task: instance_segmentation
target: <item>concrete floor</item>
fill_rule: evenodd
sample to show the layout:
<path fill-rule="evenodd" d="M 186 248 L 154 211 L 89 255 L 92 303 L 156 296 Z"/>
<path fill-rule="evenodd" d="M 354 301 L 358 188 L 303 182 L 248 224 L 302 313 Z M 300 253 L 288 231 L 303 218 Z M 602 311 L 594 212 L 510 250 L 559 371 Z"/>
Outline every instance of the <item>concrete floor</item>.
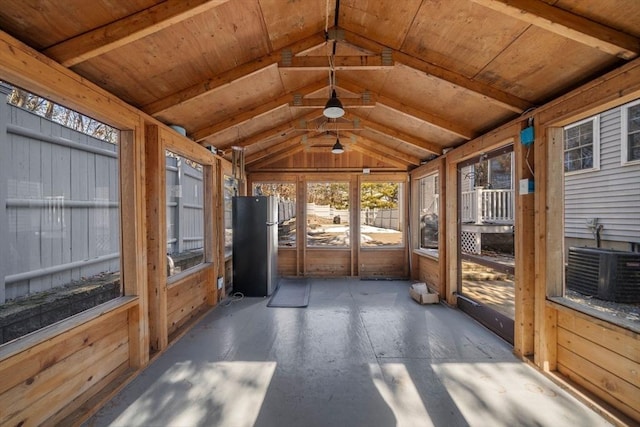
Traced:
<path fill-rule="evenodd" d="M 267 308 L 267 298 L 250 298 L 214 309 L 197 325 L 156 360 L 118 395 L 87 422 L 86 426 L 322 426 L 594 426 L 610 425 L 528 365 L 513 357 L 511 347 L 460 311 L 441 305 L 420 306 L 408 297 L 408 282 L 395 281 L 323 280 L 312 280 L 310 304 L 307 308 Z"/>

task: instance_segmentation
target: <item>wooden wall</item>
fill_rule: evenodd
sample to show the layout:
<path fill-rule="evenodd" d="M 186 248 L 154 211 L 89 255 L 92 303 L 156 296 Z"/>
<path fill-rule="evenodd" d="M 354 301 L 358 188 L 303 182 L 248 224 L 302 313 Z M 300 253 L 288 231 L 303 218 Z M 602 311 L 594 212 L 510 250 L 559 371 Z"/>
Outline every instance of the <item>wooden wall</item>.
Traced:
<path fill-rule="evenodd" d="M 216 277 L 225 271 L 219 253 L 223 231 L 218 229 L 223 222 L 219 220 L 221 206 L 216 189 L 218 172 L 227 162 L 160 123 L 5 34 L 0 31 L 0 79 L 38 94 L 120 129 L 119 155 L 121 235 L 121 274 L 125 295 L 0 347 L 0 425 L 72 425 L 89 415 L 148 364 L 152 353 L 166 349 L 171 338 L 178 336 L 202 311 L 217 303 Z M 205 195 L 205 263 L 172 279 L 166 278 L 165 173 L 165 148 L 204 165 Z"/>
<path fill-rule="evenodd" d="M 221 260 L 212 255 L 193 277 L 185 277 L 167 286 L 162 285 L 164 255 L 154 241 L 162 225 L 162 213 L 147 201 L 162 193 L 160 166 L 154 161 L 147 163 L 147 157 L 158 159 L 161 154 L 150 141 L 160 141 L 168 128 L 0 31 L 0 78 L 103 121 L 122 130 L 120 155 L 122 235 L 122 271 L 125 296 L 0 348 L 0 424 L 68 424 L 79 414 L 89 414 L 125 380 L 148 364 L 152 344 L 160 351 L 166 347 L 169 335 L 206 303 L 210 306 L 217 301 L 213 280 L 223 269 Z M 517 235 L 516 263 L 528 266 L 516 273 L 516 310 L 526 314 L 516 325 L 516 340 L 523 340 L 514 350 L 523 357 L 531 352 L 535 366 L 543 371 L 561 375 L 581 385 L 593 395 L 640 423 L 638 411 L 640 391 L 637 375 L 640 370 L 638 334 L 549 300 L 562 289 L 561 225 L 562 196 L 559 191 L 558 128 L 563 125 L 640 97 L 640 60 L 635 60 L 621 68 L 450 152 L 445 157 L 446 185 L 446 233 L 438 263 L 441 292 L 447 302 L 454 304 L 457 272 L 456 201 L 455 167 L 458 162 L 508 141 L 518 141 L 518 132 L 531 116 L 535 121 L 536 133 L 534 166 L 537 192 L 517 209 L 524 213 Z M 168 143 L 210 166 L 211 176 L 219 176 L 220 158 L 209 157 L 201 148 L 170 134 Z M 360 274 L 361 251 L 353 249 L 339 253 L 326 269 L 351 275 Z M 317 251 L 306 251 L 302 246 L 296 249 L 295 263 L 298 272 L 327 273 L 317 266 L 328 256 Z M 219 254 L 219 221 L 210 221 L 206 233 L 210 236 L 208 254 Z M 431 261 L 423 262 L 425 277 L 435 270 Z M 220 207 L 215 194 L 207 194 L 211 207 Z M 283 266 L 291 272 L 292 255 L 288 254 Z"/>
<path fill-rule="evenodd" d="M 402 182 L 404 186 L 402 200 L 408 200 L 407 174 L 403 172 L 373 172 L 367 175 L 360 172 L 272 172 L 253 172 L 248 174 L 247 188 L 251 191 L 255 182 L 293 182 L 297 183 L 296 210 L 296 226 L 297 244 L 296 248 L 278 248 L 278 273 L 283 276 L 348 277 L 376 278 L 380 277 L 391 278 L 409 278 L 408 246 L 409 235 L 405 230 L 404 243 L 401 247 L 388 247 L 364 248 L 354 242 L 360 242 L 360 234 L 358 224 L 360 220 L 359 193 L 360 182 Z M 350 201 L 350 246 L 322 247 L 306 247 L 306 182 L 336 182 L 336 181 L 349 183 Z M 408 222 L 408 215 L 405 211 L 403 221 L 406 231 Z"/>
<path fill-rule="evenodd" d="M 640 335 L 607 322 L 594 319 L 584 314 L 556 305 L 558 323 L 557 328 L 557 364 L 558 372 L 598 396 L 611 405 L 637 420 L 640 420 Z"/>

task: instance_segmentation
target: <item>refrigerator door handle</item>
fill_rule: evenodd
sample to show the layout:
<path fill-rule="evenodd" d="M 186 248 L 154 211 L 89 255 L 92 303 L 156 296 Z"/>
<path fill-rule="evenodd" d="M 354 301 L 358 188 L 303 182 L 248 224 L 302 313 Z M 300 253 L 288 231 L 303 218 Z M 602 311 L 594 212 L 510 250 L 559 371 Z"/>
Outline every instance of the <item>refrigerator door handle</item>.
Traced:
<path fill-rule="evenodd" d="M 266 222 L 266 225 L 270 226 L 275 225 L 277 225 L 277 223 L 275 222 Z"/>

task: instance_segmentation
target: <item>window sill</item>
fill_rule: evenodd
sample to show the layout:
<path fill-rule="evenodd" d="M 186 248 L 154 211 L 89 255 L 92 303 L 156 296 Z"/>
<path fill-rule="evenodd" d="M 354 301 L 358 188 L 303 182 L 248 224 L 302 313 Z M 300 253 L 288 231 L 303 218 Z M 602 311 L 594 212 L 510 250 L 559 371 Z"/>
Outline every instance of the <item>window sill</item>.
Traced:
<path fill-rule="evenodd" d="M 196 274 L 200 272 L 213 266 L 213 263 L 202 263 L 198 265 L 190 268 L 172 276 L 167 277 L 167 285 L 168 287 L 177 283 L 192 275 Z"/>
<path fill-rule="evenodd" d="M 548 297 L 546 305 L 555 309 L 573 313 L 577 312 L 587 317 L 593 318 L 623 329 L 631 331 L 635 333 L 640 333 L 640 321 L 636 321 L 604 313 L 598 310 L 570 300 L 570 299 L 563 297 Z"/>
<path fill-rule="evenodd" d="M 58 337 L 74 329 L 97 319 L 126 311 L 137 305 L 139 300 L 138 296 L 122 296 L 119 297 L 50 325 L 6 343 L 0 347 L 0 360 L 4 360 L 45 342 L 52 343 Z"/>
<path fill-rule="evenodd" d="M 425 249 L 421 248 L 419 249 L 414 249 L 413 252 L 414 254 L 428 258 L 436 260 L 436 261 L 439 260 L 439 254 L 438 250 L 432 249 L 434 250 Z"/>

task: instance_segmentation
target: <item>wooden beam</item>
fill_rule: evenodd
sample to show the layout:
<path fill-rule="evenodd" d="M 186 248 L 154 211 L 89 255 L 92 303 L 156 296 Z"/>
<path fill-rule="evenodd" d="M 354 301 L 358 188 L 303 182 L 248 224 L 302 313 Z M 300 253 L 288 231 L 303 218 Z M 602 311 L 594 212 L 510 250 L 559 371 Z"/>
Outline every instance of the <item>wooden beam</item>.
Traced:
<path fill-rule="evenodd" d="M 476 3 L 509 16 L 513 17 L 556 34 L 583 44 L 609 54 L 628 60 L 635 58 L 640 52 L 640 40 L 632 35 L 619 31 L 557 7 L 553 6 L 542 1 L 520 0 L 471 0 Z"/>
<path fill-rule="evenodd" d="M 371 56 L 364 55 L 360 56 L 337 56 L 333 58 L 333 70 L 389 70 L 394 68 L 393 61 L 381 55 L 377 55 Z M 332 68 L 328 56 L 303 56 L 284 59 L 278 63 L 278 68 L 284 71 L 328 71 Z"/>
<path fill-rule="evenodd" d="M 273 99 L 269 100 L 264 100 L 259 103 L 246 108 L 241 109 L 224 119 L 218 122 L 201 129 L 195 131 L 189 136 L 196 141 L 201 141 L 211 136 L 224 131 L 230 127 L 237 126 L 261 116 L 267 114 L 273 110 L 284 106 L 293 101 L 294 97 L 299 94 L 304 95 L 315 92 L 326 87 L 328 83 L 324 80 L 313 83 L 303 88 L 288 92 Z"/>
<path fill-rule="evenodd" d="M 442 154 L 443 147 L 436 143 L 419 138 L 388 126 L 377 123 L 360 116 L 356 113 L 349 113 L 358 118 L 361 122 L 363 128 L 403 142 L 407 143 L 431 152 L 437 155 Z"/>
<path fill-rule="evenodd" d="M 416 166 L 420 164 L 420 160 L 416 157 L 403 153 L 388 147 L 380 143 L 371 141 L 347 131 L 346 136 L 355 138 L 355 143 L 351 143 L 347 140 L 343 141 L 343 145 L 348 149 L 351 149 L 362 152 L 367 151 L 372 157 L 377 156 L 383 156 L 376 159 L 391 163 L 401 164 L 405 169 L 408 164 L 416 165 Z"/>
<path fill-rule="evenodd" d="M 283 151 L 288 150 L 293 147 L 300 145 L 304 148 L 304 144 L 302 144 L 300 136 L 295 136 L 287 140 L 279 143 L 267 148 L 261 150 L 249 156 L 245 160 L 245 164 L 249 165 L 267 157 L 273 156 L 278 154 Z"/>
<path fill-rule="evenodd" d="M 240 80 L 251 76 L 275 64 L 277 64 L 281 57 L 283 52 L 287 51 L 292 52 L 293 55 L 321 45 L 326 42 L 322 33 L 318 33 L 314 35 L 293 44 L 222 73 L 214 77 L 195 84 L 187 88 L 164 97 L 141 108 L 145 112 L 151 115 L 157 115 L 169 109 L 186 103 L 192 100 L 209 94 L 216 90 L 220 89 Z"/>
<path fill-rule="evenodd" d="M 267 164 L 275 162 L 283 159 L 293 155 L 299 152 L 304 150 L 306 148 L 301 144 L 297 143 L 297 144 L 289 146 L 283 150 L 270 156 L 262 158 L 251 163 L 247 163 L 246 165 L 254 169 L 259 168 Z"/>
<path fill-rule="evenodd" d="M 227 2 L 229 0 L 167 0 L 167 1 L 93 30 L 59 43 L 44 50 L 45 54 L 67 67 L 73 66 L 162 30 Z"/>
<path fill-rule="evenodd" d="M 462 75 L 414 57 L 397 50 L 395 50 L 359 35 L 348 31 L 344 31 L 346 42 L 361 48 L 376 52 L 381 52 L 385 49 L 390 49 L 396 63 L 400 63 L 442 80 L 446 81 L 481 97 L 488 102 L 519 114 L 533 106 L 531 103 L 515 96 L 484 83 L 472 79 Z"/>
<path fill-rule="evenodd" d="M 279 136 L 282 137 L 294 132 L 298 133 L 302 132 L 295 129 L 298 126 L 304 126 L 307 120 L 312 120 L 321 116 L 321 114 L 314 110 L 314 111 L 290 121 L 278 125 L 274 127 L 242 139 L 231 143 L 220 144 L 216 145 L 215 142 L 215 138 L 213 141 L 209 140 L 203 141 L 207 145 L 211 144 L 217 148 L 223 150 L 233 146 L 246 147 L 256 143 L 274 138 Z"/>
<path fill-rule="evenodd" d="M 339 98 L 344 108 L 374 108 L 377 100 L 377 98 L 374 94 L 369 99 L 357 98 Z M 322 109 L 326 106 L 327 98 L 313 98 L 309 99 L 296 99 L 288 105 L 292 108 L 311 108 Z"/>
<path fill-rule="evenodd" d="M 118 98 L 47 57 L 13 38 L 4 32 L 0 30 L 0 79 L 30 91 L 74 110 L 88 115 L 98 120 L 122 130 L 130 130 L 139 125 L 139 112 Z"/>
<path fill-rule="evenodd" d="M 372 92 L 377 98 L 377 104 L 383 105 L 398 112 L 399 113 L 425 122 L 442 130 L 467 140 L 473 139 L 477 135 L 470 129 L 468 129 L 436 114 L 422 110 L 418 108 L 404 104 L 402 102 L 391 97 L 382 95 L 378 93 Z M 341 78 L 338 84 L 339 87 L 356 93 L 360 93 L 368 90 L 357 83 L 344 78 Z"/>
<path fill-rule="evenodd" d="M 314 126 L 313 121 L 307 121 L 301 122 L 296 126 L 295 130 L 300 131 L 311 131 L 324 132 L 347 131 L 347 130 L 352 131 L 362 130 L 364 129 L 359 119 L 356 119 L 352 121 L 340 122 L 330 122 L 326 121 Z"/>

